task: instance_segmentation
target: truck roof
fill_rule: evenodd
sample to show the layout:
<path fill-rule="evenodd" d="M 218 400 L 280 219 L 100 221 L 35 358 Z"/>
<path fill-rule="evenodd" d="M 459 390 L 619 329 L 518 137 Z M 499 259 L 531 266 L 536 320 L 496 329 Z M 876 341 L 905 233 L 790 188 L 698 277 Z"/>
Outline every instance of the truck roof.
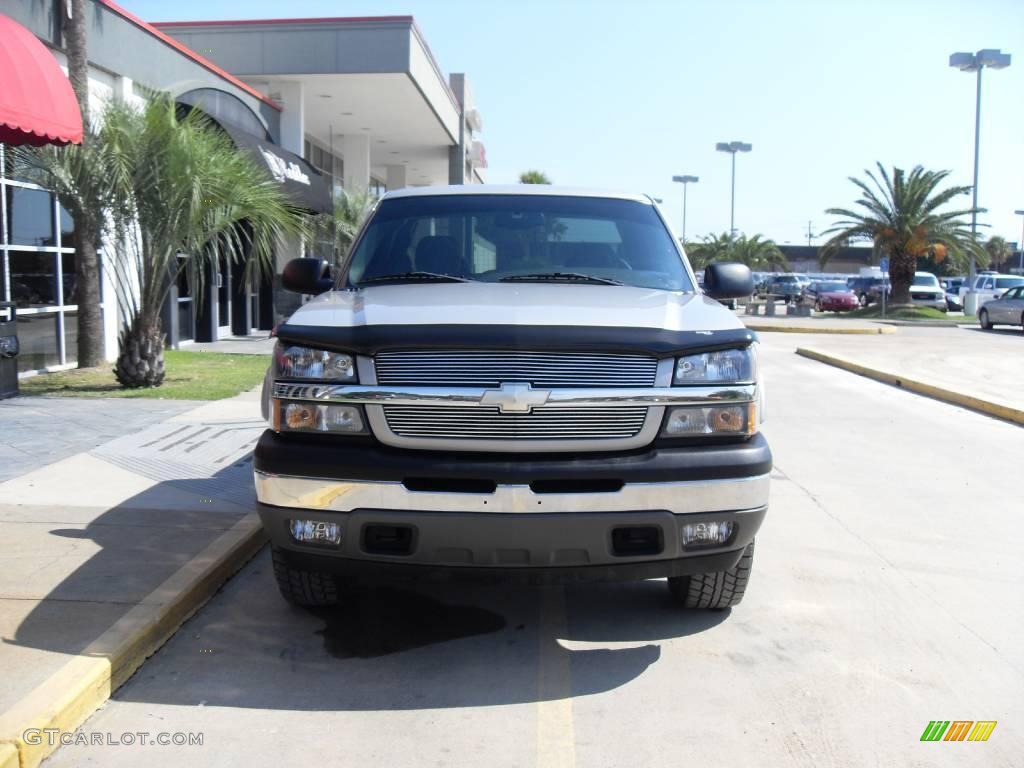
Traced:
<path fill-rule="evenodd" d="M 629 200 L 650 205 L 654 202 L 646 195 L 594 189 L 538 184 L 514 184 L 508 185 L 470 184 L 464 185 L 409 187 L 387 192 L 382 199 L 390 199 L 394 198 L 448 195 L 527 195 L 605 198 Z"/>

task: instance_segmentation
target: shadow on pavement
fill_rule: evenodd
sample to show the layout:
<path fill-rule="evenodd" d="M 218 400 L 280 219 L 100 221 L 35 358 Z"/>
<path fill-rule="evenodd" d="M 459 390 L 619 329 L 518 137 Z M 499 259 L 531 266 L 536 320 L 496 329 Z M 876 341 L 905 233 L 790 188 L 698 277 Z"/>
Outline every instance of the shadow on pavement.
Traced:
<path fill-rule="evenodd" d="M 27 564 L 14 563 L 25 571 L 25 592 L 39 594 L 30 581 L 33 577 L 45 583 L 50 569 L 58 571 L 67 560 L 81 559 L 80 550 L 99 549 L 46 593 L 18 625 L 13 637 L 3 637 L 0 645 L 13 645 L 70 655 L 80 654 L 114 623 L 246 514 L 254 503 L 250 459 L 246 457 L 227 465 L 213 476 L 162 481 L 89 520 L 90 509 L 68 510 L 85 516 L 83 527 L 67 527 L 74 513 L 60 518 L 69 521 L 49 529 L 45 535 L 54 538 L 33 543 L 36 552 L 24 553 Z M 43 507 L 26 507 L 23 519 L 63 515 Z M 69 497 L 74 498 L 74 489 L 68 489 Z"/>
<path fill-rule="evenodd" d="M 636 679 L 660 659 L 659 642 L 706 631 L 728 618 L 728 612 L 682 612 L 672 603 L 665 584 L 658 581 L 569 587 L 552 609 L 549 589 L 456 584 L 427 586 L 408 590 L 391 587 L 365 588 L 340 609 L 313 612 L 289 606 L 278 596 L 266 550 L 192 620 L 112 698 L 126 702 L 310 711 L 402 710 L 514 704 L 606 692 Z M 547 678 L 556 669 L 567 669 L 572 690 L 554 690 Z"/>

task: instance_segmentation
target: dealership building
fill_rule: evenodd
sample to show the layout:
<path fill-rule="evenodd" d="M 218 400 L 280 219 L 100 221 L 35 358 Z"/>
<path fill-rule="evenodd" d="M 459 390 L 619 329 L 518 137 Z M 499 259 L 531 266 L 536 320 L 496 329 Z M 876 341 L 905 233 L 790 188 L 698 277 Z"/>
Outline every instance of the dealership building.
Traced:
<path fill-rule="evenodd" d="M 269 171 L 295 203 L 312 214 L 329 212 L 341 190 L 382 192 L 407 186 L 484 183 L 487 157 L 480 136 L 482 123 L 467 76 L 443 73 L 411 16 L 146 23 L 109 0 L 92 0 L 86 4 L 91 109 L 96 115 L 111 98 L 140 103 L 151 93 L 166 92 L 180 104 L 206 113 L 245 151 Z M 48 190 L 10 177 L 9 160 L 0 157 L 0 299 L 18 306 L 19 371 L 27 373 L 75 366 L 77 338 L 73 221 Z M 201 294 L 192 296 L 184 279 L 175 287 L 164 311 L 164 328 L 173 347 L 269 329 L 299 301 L 279 288 L 282 264 L 305 251 L 298 238 L 279 242 L 276 254 L 277 276 L 245 281 L 243 263 L 223 263 L 204 280 Z M 0 0 L 0 12 L 32 31 L 67 69 L 63 46 L 63 0 Z M 103 315 L 108 359 L 116 356 L 121 316 L 108 269 L 103 278 Z"/>

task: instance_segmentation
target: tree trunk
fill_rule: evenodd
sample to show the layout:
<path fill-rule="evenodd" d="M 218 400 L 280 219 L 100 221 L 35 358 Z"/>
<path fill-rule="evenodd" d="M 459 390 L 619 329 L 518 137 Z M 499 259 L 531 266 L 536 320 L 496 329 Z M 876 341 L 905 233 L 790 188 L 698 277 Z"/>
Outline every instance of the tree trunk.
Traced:
<path fill-rule="evenodd" d="M 78 306 L 78 326 L 77 359 L 79 368 L 96 367 L 104 361 L 104 337 L 102 317 L 102 311 L 100 307 L 100 287 L 98 257 L 98 247 L 101 240 L 99 232 L 92 231 L 92 221 L 76 222 L 76 237 L 77 241 L 75 255 L 76 274 L 75 283 L 75 299 Z M 116 311 L 116 307 L 110 306 L 109 311 Z"/>
<path fill-rule="evenodd" d="M 104 358 L 104 343 L 100 294 L 98 252 L 100 233 L 93 230 L 89 222 L 75 218 L 77 242 L 75 257 L 76 271 L 76 287 L 78 310 L 78 333 L 77 352 L 78 366 L 82 368 L 99 366 Z M 87 49 L 86 0 L 64 0 L 71 11 L 70 17 L 65 13 L 64 32 L 69 78 L 80 107 L 83 125 L 87 129 L 82 141 L 87 141 L 90 118 L 88 95 L 88 68 Z M 108 311 L 117 311 L 112 305 Z"/>
<path fill-rule="evenodd" d="M 891 305 L 911 305 L 910 290 L 916 269 L 917 261 L 915 256 L 902 252 L 895 252 L 890 254 L 889 275 L 891 286 Z"/>
<path fill-rule="evenodd" d="M 162 384 L 165 376 L 165 369 L 162 332 L 159 318 L 147 319 L 138 316 L 122 333 L 120 341 L 120 349 L 114 373 L 119 383 L 126 388 L 157 387 Z"/>
<path fill-rule="evenodd" d="M 86 12 L 86 0 L 65 0 L 66 7 L 70 10 L 70 15 L 65 13 L 63 26 L 68 68 L 68 74 L 71 85 L 79 104 L 83 125 L 88 128 L 89 122 L 87 41 Z"/>

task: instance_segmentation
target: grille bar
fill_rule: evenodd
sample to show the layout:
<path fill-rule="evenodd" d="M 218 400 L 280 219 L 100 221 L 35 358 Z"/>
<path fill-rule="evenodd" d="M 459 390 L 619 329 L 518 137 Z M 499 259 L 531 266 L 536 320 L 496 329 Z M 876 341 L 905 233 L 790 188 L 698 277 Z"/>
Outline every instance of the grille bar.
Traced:
<path fill-rule="evenodd" d="M 384 405 L 383 410 L 389 427 L 396 434 L 404 437 L 478 439 L 605 439 L 634 437 L 643 427 L 648 408 L 644 407 L 578 409 L 570 408 L 541 408 L 527 414 L 502 414 L 496 409 L 487 408 L 394 406 Z"/>
<path fill-rule="evenodd" d="M 529 382 L 535 387 L 649 387 L 655 384 L 658 360 L 650 356 L 554 352 L 509 351 L 505 352 L 462 350 L 410 350 L 379 353 L 375 358 L 377 381 L 382 385 L 480 386 L 496 387 L 506 382 Z"/>

